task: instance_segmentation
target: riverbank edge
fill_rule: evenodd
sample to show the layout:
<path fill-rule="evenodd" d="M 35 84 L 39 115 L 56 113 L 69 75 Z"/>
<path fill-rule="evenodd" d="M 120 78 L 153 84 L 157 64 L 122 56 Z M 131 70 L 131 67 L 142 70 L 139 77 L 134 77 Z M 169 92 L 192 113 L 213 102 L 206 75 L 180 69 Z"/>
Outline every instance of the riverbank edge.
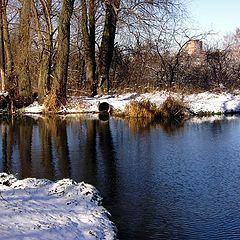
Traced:
<path fill-rule="evenodd" d="M 111 113 L 114 115 L 126 115 L 126 106 L 131 102 L 135 101 L 137 102 L 148 101 L 155 105 L 159 109 L 166 99 L 170 97 L 178 100 L 184 103 L 189 116 L 200 116 L 198 117 L 207 116 L 217 115 L 234 114 L 240 114 L 240 92 L 231 93 L 225 92 L 218 93 L 210 92 L 205 92 L 194 94 L 187 94 L 177 93 L 165 91 L 157 91 L 155 92 L 141 94 L 137 93 L 129 93 L 118 95 L 105 95 L 93 97 L 79 96 L 69 96 L 68 100 L 66 105 L 61 107 L 58 112 L 49 112 L 46 114 L 75 114 L 88 113 L 92 114 L 99 113 L 99 105 L 104 102 L 108 104 L 111 108 Z M 37 101 L 36 101 L 29 106 L 25 108 L 19 109 L 17 113 L 22 114 L 44 114 L 44 105 L 39 105 Z"/>

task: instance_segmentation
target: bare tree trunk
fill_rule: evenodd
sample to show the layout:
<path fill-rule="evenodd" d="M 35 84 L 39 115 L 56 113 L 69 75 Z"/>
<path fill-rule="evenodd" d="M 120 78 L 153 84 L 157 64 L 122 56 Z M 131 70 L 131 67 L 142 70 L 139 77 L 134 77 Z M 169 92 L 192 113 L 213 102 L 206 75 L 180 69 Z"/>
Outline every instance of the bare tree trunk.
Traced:
<path fill-rule="evenodd" d="M 31 84 L 29 68 L 30 56 L 30 34 L 31 2 L 33 0 L 23 0 L 22 2 L 22 6 L 20 14 L 20 23 L 18 37 L 18 43 L 17 58 L 16 63 L 17 61 L 17 66 L 18 83 L 18 87 L 19 95 L 25 97 L 27 97 L 31 95 Z"/>
<path fill-rule="evenodd" d="M 2 4 L 2 15 L 3 33 L 4 46 L 5 56 L 5 68 L 6 86 L 7 90 L 13 89 L 15 87 L 16 83 L 14 83 L 14 79 L 13 72 L 14 68 L 13 63 L 13 57 L 12 53 L 11 44 L 8 26 L 7 13 L 7 9 L 6 11 L 7 5 L 6 0 L 1 0 Z"/>
<path fill-rule="evenodd" d="M 107 91 L 109 91 L 110 86 L 109 77 L 109 73 L 113 55 L 114 49 L 114 43 L 116 31 L 117 18 L 118 10 L 120 6 L 120 0 L 114 0 L 110 1 L 105 1 L 106 8 L 105 19 L 104 29 L 100 48 L 98 64 L 99 87 L 101 87 L 106 80 L 107 82 Z"/>
<path fill-rule="evenodd" d="M 88 8 L 87 10 L 87 5 L 86 0 L 81 0 L 82 16 L 81 23 L 82 27 L 83 41 L 84 51 L 84 55 L 86 71 L 86 79 L 91 85 L 91 95 L 93 96 L 97 94 L 96 70 L 95 49 L 95 9 L 94 5 L 95 1 L 93 0 L 89 0 Z"/>
<path fill-rule="evenodd" d="M 4 42 L 3 25 L 3 5 L 2 0 L 0 0 L 0 70 L 1 86 L 1 90 L 4 91 L 5 89 L 5 59 Z"/>
<path fill-rule="evenodd" d="M 52 89 L 57 95 L 58 100 L 64 104 L 66 101 L 66 87 L 67 83 L 68 67 L 69 58 L 70 40 L 70 22 L 73 10 L 74 0 L 63 0 L 63 3 L 59 19 L 58 28 L 57 44 L 57 48 L 55 58 L 55 63 L 53 76 L 54 76 Z"/>
<path fill-rule="evenodd" d="M 46 23 L 46 30 L 44 35 L 43 36 L 43 46 L 41 56 L 40 68 L 39 72 L 38 85 L 38 94 L 39 102 L 42 103 L 45 97 L 50 90 L 51 67 L 52 63 L 53 44 L 52 39 L 53 31 L 52 29 L 51 16 L 52 0 L 48 0 L 47 4 L 44 0 L 40 0 L 43 8 L 43 12 Z"/>

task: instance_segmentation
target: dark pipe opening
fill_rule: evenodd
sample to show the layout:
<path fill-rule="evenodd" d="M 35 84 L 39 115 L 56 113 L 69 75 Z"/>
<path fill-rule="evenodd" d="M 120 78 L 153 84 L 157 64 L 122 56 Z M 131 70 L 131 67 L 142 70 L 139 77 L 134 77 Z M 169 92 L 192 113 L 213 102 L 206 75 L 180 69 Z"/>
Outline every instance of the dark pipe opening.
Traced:
<path fill-rule="evenodd" d="M 107 102 L 104 102 L 100 103 L 98 107 L 100 113 L 101 112 L 110 112 L 110 106 Z"/>

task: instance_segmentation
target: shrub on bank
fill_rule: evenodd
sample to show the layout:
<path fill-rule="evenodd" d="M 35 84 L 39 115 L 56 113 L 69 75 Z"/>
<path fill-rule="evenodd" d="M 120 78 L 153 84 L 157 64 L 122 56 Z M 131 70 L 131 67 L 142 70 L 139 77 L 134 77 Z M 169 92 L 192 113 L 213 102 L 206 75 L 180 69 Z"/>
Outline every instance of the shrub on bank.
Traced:
<path fill-rule="evenodd" d="M 125 108 L 125 112 L 126 116 L 138 118 L 147 118 L 151 119 L 155 118 L 157 110 L 157 109 L 156 105 L 152 103 L 149 100 L 135 101 L 136 100 L 132 101 L 128 104 L 127 104 Z"/>
<path fill-rule="evenodd" d="M 189 112 L 187 111 L 187 107 L 185 103 L 182 100 L 173 98 L 174 97 L 168 97 L 161 106 L 159 110 L 161 117 L 161 118 L 170 120 L 173 119 L 177 119 L 182 120 L 189 116 Z"/>
<path fill-rule="evenodd" d="M 182 120 L 189 116 L 189 112 L 188 112 L 186 104 L 182 101 L 178 99 L 176 99 L 172 97 L 168 97 L 160 107 L 159 109 L 156 105 L 156 104 L 152 103 L 148 100 L 136 101 L 132 101 L 128 104 L 126 105 L 125 110 L 125 115 L 129 117 L 140 118 L 147 118 L 152 120 L 156 119 L 169 120 Z"/>
<path fill-rule="evenodd" d="M 62 108 L 64 107 L 65 109 L 64 105 L 59 99 L 56 93 L 54 92 L 53 92 L 46 96 L 45 102 L 44 100 L 43 104 L 45 107 L 43 113 L 47 114 L 48 113 L 58 113 L 61 109 Z"/>

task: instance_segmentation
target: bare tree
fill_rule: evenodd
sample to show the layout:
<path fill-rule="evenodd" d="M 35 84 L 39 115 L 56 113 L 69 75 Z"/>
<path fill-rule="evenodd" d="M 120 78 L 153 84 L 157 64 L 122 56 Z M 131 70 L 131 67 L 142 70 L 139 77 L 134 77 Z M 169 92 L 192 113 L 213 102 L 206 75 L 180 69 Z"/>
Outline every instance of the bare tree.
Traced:
<path fill-rule="evenodd" d="M 120 0 L 114 0 L 110 1 L 104 1 L 106 10 L 105 11 L 105 17 L 104 28 L 99 53 L 98 68 L 99 84 L 100 88 L 103 85 L 104 81 L 107 81 L 107 90 L 108 92 L 110 88 L 109 73 L 112 61 L 113 54 L 114 50 L 114 44 L 116 32 L 117 25 L 118 15 L 120 4 Z"/>
<path fill-rule="evenodd" d="M 54 77 L 52 87 L 52 91 L 55 92 L 59 101 L 64 104 L 66 101 L 66 92 L 68 69 L 69 56 L 70 44 L 70 22 L 73 10 L 74 0 L 63 0 L 63 2 L 60 14 L 58 25 L 57 47 L 56 51 L 54 65 L 55 63 L 53 74 Z"/>
<path fill-rule="evenodd" d="M 4 41 L 3 24 L 3 5 L 2 0 L 0 0 L 0 69 L 1 85 L 1 90 L 4 91 L 5 89 L 5 56 L 4 45 Z"/>
<path fill-rule="evenodd" d="M 96 68 L 95 49 L 95 23 L 96 25 L 95 18 L 95 1 L 93 0 L 89 0 L 88 5 L 86 1 L 87 0 L 81 0 L 81 4 L 82 16 L 81 23 L 82 29 L 83 41 L 84 51 L 83 49 L 84 55 L 85 64 L 86 72 L 86 79 L 91 85 L 91 95 L 93 96 L 97 94 L 96 72 Z"/>
<path fill-rule="evenodd" d="M 52 0 L 40 0 L 42 6 L 43 14 L 45 22 L 45 31 L 41 31 L 41 35 L 40 36 L 42 41 L 41 52 L 40 65 L 38 81 L 38 90 L 39 102 L 43 102 L 45 97 L 50 90 L 51 86 L 51 73 L 53 50 L 53 28 L 51 18 L 52 4 Z"/>
<path fill-rule="evenodd" d="M 30 41 L 31 43 L 30 36 L 31 11 L 32 7 L 31 0 L 23 0 L 20 12 L 20 21 L 18 31 L 18 47 L 17 51 L 16 62 L 18 82 L 18 91 L 19 95 L 25 97 L 29 97 L 32 93 L 29 64 L 30 62 L 30 48 L 31 50 Z"/>
<path fill-rule="evenodd" d="M 2 71 L 1 73 L 2 77 L 1 76 L 2 84 L 2 90 L 8 90 L 12 89 L 16 86 L 15 85 L 13 81 L 13 59 L 9 32 L 7 14 L 7 9 L 6 11 L 8 1 L 4 0 L 0 0 L 0 8 L 1 6 L 0 13 L 0 19 L 1 29 L 0 27 L 1 35 L 1 59 Z"/>

